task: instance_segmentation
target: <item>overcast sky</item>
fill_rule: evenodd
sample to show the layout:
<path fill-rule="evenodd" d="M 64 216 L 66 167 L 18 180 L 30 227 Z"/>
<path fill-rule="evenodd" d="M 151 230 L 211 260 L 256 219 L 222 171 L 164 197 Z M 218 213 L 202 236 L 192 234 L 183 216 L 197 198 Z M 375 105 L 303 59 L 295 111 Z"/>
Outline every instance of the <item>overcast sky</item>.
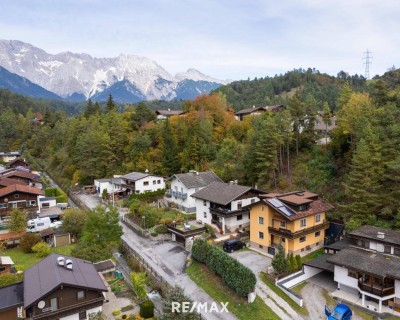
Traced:
<path fill-rule="evenodd" d="M 369 75 L 382 74 L 391 66 L 400 67 L 400 0 L 394 0 L 223 0 L 77 0 L 32 0 L 26 1 L 0 0 L 0 39 L 25 41 L 50 53 L 68 51 L 89 54 L 96 57 L 113 57 L 122 53 L 143 56 L 154 60 L 172 74 L 194 68 L 216 78 L 237 80 L 257 77 L 272 76 L 296 68 L 314 67 L 322 72 L 335 75 L 341 70 L 354 74 L 364 74 L 363 55 L 369 48 L 373 57 Z"/>

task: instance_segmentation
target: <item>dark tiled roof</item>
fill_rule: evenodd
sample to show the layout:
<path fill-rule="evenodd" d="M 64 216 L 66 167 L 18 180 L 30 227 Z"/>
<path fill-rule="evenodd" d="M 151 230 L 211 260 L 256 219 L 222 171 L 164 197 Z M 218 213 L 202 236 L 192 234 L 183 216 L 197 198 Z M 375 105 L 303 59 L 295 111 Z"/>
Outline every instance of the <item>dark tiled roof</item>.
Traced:
<path fill-rule="evenodd" d="M 18 239 L 22 237 L 26 232 L 24 231 L 20 232 L 11 232 L 3 234 L 0 234 L 0 241 L 12 239 Z"/>
<path fill-rule="evenodd" d="M 15 308 L 23 305 L 24 293 L 24 286 L 23 282 L 21 282 L 2 287 L 0 289 L 0 310 L 2 310 L 14 307 Z"/>
<path fill-rule="evenodd" d="M 192 197 L 205 200 L 225 206 L 242 195 L 252 190 L 258 193 L 262 193 L 262 192 L 251 187 L 243 186 L 235 184 L 231 184 L 222 182 L 213 182 L 201 190 L 193 194 Z"/>
<path fill-rule="evenodd" d="M 334 270 L 334 265 L 328 262 L 326 260 L 332 256 L 329 254 L 324 254 L 322 255 L 317 257 L 303 264 L 309 266 L 314 267 L 328 271 L 333 272 Z"/>
<path fill-rule="evenodd" d="M 107 260 L 95 263 L 94 262 L 94 266 L 98 272 L 115 268 L 115 263 L 110 259 Z"/>
<path fill-rule="evenodd" d="M 156 110 L 156 114 L 168 116 L 179 115 L 184 114 L 184 111 L 180 110 L 163 110 L 159 109 L 161 110 Z"/>
<path fill-rule="evenodd" d="M 40 211 L 39 216 L 40 218 L 47 217 L 54 217 L 52 218 L 58 217 L 61 215 L 63 215 L 63 210 L 57 206 L 52 206 L 54 207 L 45 208 L 41 208 L 41 213 Z"/>
<path fill-rule="evenodd" d="M 11 178 L 14 177 L 19 177 L 31 180 L 31 181 L 36 182 L 43 183 L 43 182 L 38 175 L 28 172 L 21 171 L 19 170 L 15 170 L 15 171 L 8 173 L 5 175 L 3 176 Z"/>
<path fill-rule="evenodd" d="M 40 235 L 41 237 L 45 237 L 51 235 L 55 234 L 54 233 L 54 230 L 51 228 L 47 228 L 45 229 L 41 231 L 40 230 Z"/>
<path fill-rule="evenodd" d="M 353 248 L 347 248 L 339 251 L 335 254 L 330 256 L 327 260 L 327 262 L 340 266 L 363 272 L 380 277 L 388 276 L 393 278 L 400 279 L 400 257 L 375 252 L 371 252 L 363 249 Z"/>
<path fill-rule="evenodd" d="M 329 245 L 326 245 L 325 248 L 337 251 L 339 251 L 343 249 L 348 248 L 350 246 L 350 242 L 349 239 L 345 238 L 345 239 L 335 242 Z"/>
<path fill-rule="evenodd" d="M 14 164 L 18 162 L 21 162 L 25 164 L 25 166 L 28 166 L 28 163 L 24 160 L 26 159 L 20 158 L 15 158 L 15 159 L 8 162 L 7 163 L 6 165 L 9 167 Z"/>
<path fill-rule="evenodd" d="M 94 266 L 91 262 L 72 257 L 64 256 L 67 259 L 71 259 L 73 262 L 73 269 L 69 270 L 62 266 L 58 265 L 57 260 L 58 254 L 52 254 L 31 267 L 24 272 L 24 281 L 25 285 L 24 296 L 24 304 L 25 308 L 30 306 L 53 290 L 62 285 L 85 288 L 102 291 L 108 291 L 101 278 L 98 274 Z"/>
<path fill-rule="evenodd" d="M 300 205 L 310 203 L 314 200 L 311 200 L 304 197 L 296 195 L 297 194 L 294 194 L 290 195 L 278 197 L 281 200 L 288 203 L 296 205 Z"/>
<path fill-rule="evenodd" d="M 151 175 L 149 173 L 131 172 L 131 173 L 124 175 L 121 178 L 129 180 L 136 181 L 144 178 Z"/>
<path fill-rule="evenodd" d="M 396 245 L 400 245 L 400 232 L 396 231 L 386 228 L 365 225 L 349 233 L 349 236 L 354 236 L 361 237 L 377 241 L 394 244 Z M 377 237 L 378 232 L 380 232 L 384 233 L 384 239 L 381 239 Z"/>
<path fill-rule="evenodd" d="M 167 180 L 172 180 L 176 178 L 182 182 L 187 188 L 195 188 L 204 187 L 215 181 L 220 182 L 224 182 L 212 171 L 209 171 L 205 172 L 193 172 L 178 174 L 173 175 L 172 177 Z"/>
<path fill-rule="evenodd" d="M 21 185 L 16 184 L 0 189 L 0 197 L 2 197 L 15 192 L 29 193 L 30 194 L 43 195 L 43 191 L 42 190 L 37 188 L 24 185 Z"/>

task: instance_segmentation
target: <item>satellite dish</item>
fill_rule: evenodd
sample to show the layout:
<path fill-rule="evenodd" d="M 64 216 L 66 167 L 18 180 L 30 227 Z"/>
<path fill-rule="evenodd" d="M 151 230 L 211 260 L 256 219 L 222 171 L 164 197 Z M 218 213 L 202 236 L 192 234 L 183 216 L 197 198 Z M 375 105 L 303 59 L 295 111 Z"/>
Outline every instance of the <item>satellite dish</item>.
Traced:
<path fill-rule="evenodd" d="M 37 306 L 38 306 L 39 309 L 43 309 L 45 306 L 45 301 L 41 300 L 42 301 L 39 301 Z"/>

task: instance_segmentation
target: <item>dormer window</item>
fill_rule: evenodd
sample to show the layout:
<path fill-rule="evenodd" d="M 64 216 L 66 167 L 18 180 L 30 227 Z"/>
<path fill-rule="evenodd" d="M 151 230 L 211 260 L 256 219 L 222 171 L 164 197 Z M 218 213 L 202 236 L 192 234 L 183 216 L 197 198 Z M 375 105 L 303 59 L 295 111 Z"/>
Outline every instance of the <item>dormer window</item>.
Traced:
<path fill-rule="evenodd" d="M 304 205 L 300 205 L 297 207 L 297 211 L 305 211 L 309 209 L 309 208 L 308 204 L 302 204 Z"/>
<path fill-rule="evenodd" d="M 19 198 L 19 194 L 14 194 L 14 198 Z"/>

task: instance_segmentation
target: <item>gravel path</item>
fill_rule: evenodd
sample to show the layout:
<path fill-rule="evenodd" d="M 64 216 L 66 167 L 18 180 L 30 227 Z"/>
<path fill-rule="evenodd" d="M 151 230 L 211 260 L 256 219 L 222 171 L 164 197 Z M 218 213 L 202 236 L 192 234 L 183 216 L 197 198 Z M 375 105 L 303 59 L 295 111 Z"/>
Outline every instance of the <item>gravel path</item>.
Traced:
<path fill-rule="evenodd" d="M 327 303 L 323 295 L 323 289 L 315 284 L 309 283 L 301 289 L 301 294 L 304 299 L 305 305 L 309 313 L 308 319 L 312 320 L 323 319 L 327 319 L 324 312 L 324 308 Z M 353 313 L 352 320 L 363 320 L 363 318 Z"/>

